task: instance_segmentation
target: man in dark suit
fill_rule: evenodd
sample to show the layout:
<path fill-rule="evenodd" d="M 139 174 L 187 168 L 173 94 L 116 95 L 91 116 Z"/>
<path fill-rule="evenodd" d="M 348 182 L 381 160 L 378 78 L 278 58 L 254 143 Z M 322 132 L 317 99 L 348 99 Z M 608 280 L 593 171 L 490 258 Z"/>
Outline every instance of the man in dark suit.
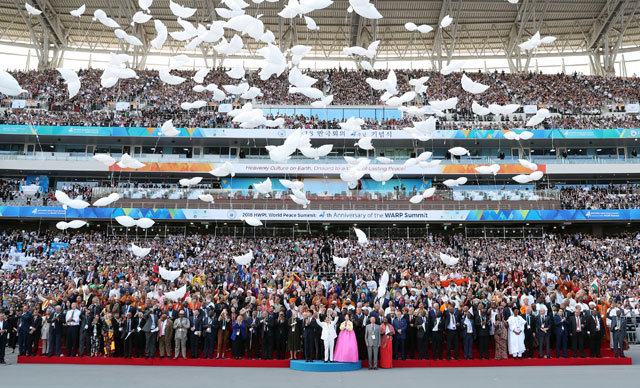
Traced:
<path fill-rule="evenodd" d="M 61 355 L 61 346 L 63 330 L 64 330 L 63 325 L 65 317 L 62 311 L 61 306 L 56 306 L 54 310 L 48 318 L 50 325 L 49 345 L 48 354 L 49 358 L 54 355 L 59 356 Z"/>
<path fill-rule="evenodd" d="M 445 313 L 444 318 L 446 334 L 447 348 L 447 360 L 451 359 L 452 349 L 455 353 L 455 359 L 459 361 L 459 345 L 458 332 L 461 326 L 459 311 L 453 308 L 453 306 L 449 306 L 449 310 Z"/>
<path fill-rule="evenodd" d="M 18 335 L 19 355 L 23 356 L 27 354 L 28 336 L 31 325 L 32 324 L 33 316 L 27 305 L 22 306 L 22 311 L 18 318 Z"/>
<path fill-rule="evenodd" d="M 257 315 L 257 311 L 253 310 L 251 316 L 247 318 L 246 325 L 248 333 L 247 332 L 248 339 L 246 342 L 247 351 L 247 355 L 249 359 L 258 359 L 260 356 L 259 344 L 260 338 L 259 322 Z"/>
<path fill-rule="evenodd" d="M 614 357 L 625 357 L 623 345 L 624 345 L 624 340 L 626 336 L 626 318 L 622 314 L 622 310 L 619 306 L 616 312 L 616 316 L 612 317 L 611 320 L 610 331 L 613 338 L 613 343 Z"/>
<path fill-rule="evenodd" d="M 208 311 L 207 316 L 203 318 L 202 325 L 204 339 L 203 356 L 204 359 L 211 358 L 212 360 L 214 353 L 214 345 L 215 339 L 217 335 L 217 329 L 215 326 L 216 321 L 214 315 L 214 310 L 212 309 Z M 249 322 L 250 318 L 247 321 L 247 326 L 249 326 Z M 250 352 L 247 357 L 251 358 Z"/>
<path fill-rule="evenodd" d="M 490 333 L 490 327 L 491 325 L 489 316 L 484 308 L 480 308 L 478 311 L 478 315 L 476 318 L 476 328 L 478 343 L 479 358 L 482 359 L 482 358 L 489 359 L 488 345 L 489 341 Z"/>
<path fill-rule="evenodd" d="M 365 327 L 368 323 L 368 318 L 360 306 L 358 306 L 354 315 L 353 316 L 352 320 L 354 328 L 354 332 L 358 346 L 359 359 L 363 360 L 367 358 L 367 352 L 368 352 L 365 341 Z"/>
<path fill-rule="evenodd" d="M 9 330 L 9 323 L 4 312 L 0 312 L 0 364 L 5 364 L 5 351 L 7 343 L 7 339 Z"/>
<path fill-rule="evenodd" d="M 407 329 L 408 325 L 400 310 L 396 310 L 396 316 L 397 317 L 393 318 L 392 325 L 395 331 L 395 335 L 393 341 L 393 359 L 397 359 L 399 352 L 402 360 L 406 360 L 406 343 Z"/>
<path fill-rule="evenodd" d="M 539 315 L 536 320 L 536 331 L 538 340 L 539 348 L 539 358 L 543 358 L 543 350 L 547 351 L 544 355 L 545 359 L 550 357 L 550 343 L 551 325 L 551 321 L 550 317 L 547 313 L 547 309 L 543 306 L 540 310 Z"/>
<path fill-rule="evenodd" d="M 125 314 L 131 313 L 131 317 L 136 317 L 137 315 L 137 311 L 136 307 L 131 305 L 131 300 L 127 299 L 126 299 L 124 303 L 125 303 L 121 308 L 121 314 L 123 317 L 127 315 Z"/>
<path fill-rule="evenodd" d="M 134 332 L 137 325 L 134 322 L 134 318 L 132 318 L 132 313 L 127 313 L 125 318 L 120 327 L 120 335 L 122 339 L 123 345 L 123 358 L 131 358 L 133 354 L 134 340 Z"/>
<path fill-rule="evenodd" d="M 158 328 L 158 318 L 156 314 L 157 310 L 156 305 L 146 311 L 143 318 L 144 322 L 142 326 L 142 331 L 144 332 L 145 340 L 145 358 L 154 358 L 156 347 L 157 336 Z"/>
<path fill-rule="evenodd" d="M 581 313 L 580 306 L 576 306 L 574 314 L 569 317 L 569 335 L 571 339 L 571 343 L 572 351 L 574 358 L 578 356 L 578 351 L 580 352 L 580 356 L 583 358 L 585 357 L 584 346 L 584 334 L 586 331 L 586 326 L 585 321 Z"/>
<path fill-rule="evenodd" d="M 280 360 L 284 359 L 287 345 L 288 333 L 288 326 L 287 322 L 285 318 L 284 312 L 279 312 L 277 319 L 275 323 L 274 336 L 275 344 L 276 358 Z"/>
<path fill-rule="evenodd" d="M 42 323 L 42 318 L 36 308 L 33 314 L 33 318 L 28 334 L 27 351 L 27 355 L 32 356 L 37 355 L 38 351 L 39 343 L 41 335 Z"/>
<path fill-rule="evenodd" d="M 142 311 L 138 311 L 135 318 L 134 318 L 133 322 L 135 326 L 134 333 L 132 333 L 135 350 L 134 352 L 136 358 L 140 358 L 144 357 L 145 345 L 145 336 L 142 328 L 145 322 L 144 319 L 144 315 Z"/>
<path fill-rule="evenodd" d="M 303 316 L 302 329 L 302 334 L 304 345 L 304 354 L 306 362 L 312 362 L 313 360 L 315 340 L 316 332 L 319 327 L 318 326 L 316 320 L 311 318 L 311 314 L 309 312 L 305 312 Z"/>
<path fill-rule="evenodd" d="M 443 333 L 445 329 L 445 320 L 442 316 L 441 310 L 435 310 L 433 322 L 431 331 L 432 335 L 432 359 L 437 360 L 435 359 L 442 360 L 443 344 Z"/>
<path fill-rule="evenodd" d="M 190 321 L 190 329 L 189 327 L 188 337 L 190 349 L 190 358 L 199 358 L 199 340 L 202 334 L 202 319 L 199 309 L 194 309 L 193 313 L 189 319 Z"/>
<path fill-rule="evenodd" d="M 409 307 L 408 313 L 403 316 L 407 323 L 406 338 L 406 354 L 409 359 L 415 359 L 415 351 L 417 343 L 417 329 L 415 321 L 416 319 L 416 315 L 413 307 Z"/>
<path fill-rule="evenodd" d="M 595 302 L 590 310 L 586 319 L 586 330 L 588 338 L 589 344 L 590 353 L 590 357 L 595 357 L 600 358 L 601 354 L 600 352 L 602 340 L 604 333 L 604 323 L 598 311 L 595 307 Z"/>
<path fill-rule="evenodd" d="M 554 332 L 556 340 L 556 358 L 560 357 L 562 350 L 562 356 L 567 359 L 567 352 L 568 328 L 569 324 L 564 311 L 561 307 L 557 313 L 554 317 Z"/>
<path fill-rule="evenodd" d="M 431 329 L 429 320 L 425 310 L 421 309 L 418 315 L 415 320 L 416 333 L 416 337 L 418 352 L 418 357 L 420 360 L 425 359 L 429 359 L 428 352 L 428 345 L 429 339 L 431 335 Z"/>
<path fill-rule="evenodd" d="M 526 358 L 532 358 L 534 350 L 534 334 L 536 331 L 536 321 L 532 313 L 531 306 L 527 306 L 523 318 L 525 321 L 525 327 L 524 331 L 525 335 L 525 346 L 526 350 L 524 356 Z"/>
<path fill-rule="evenodd" d="M 461 328 L 463 340 L 463 355 L 465 360 L 473 359 L 473 344 L 474 338 L 476 334 L 475 327 L 475 321 L 471 313 L 468 309 L 462 319 Z"/>
<path fill-rule="evenodd" d="M 262 355 L 263 359 L 268 360 L 273 359 L 274 344 L 275 336 L 275 317 L 273 311 L 273 307 L 270 307 L 269 311 L 264 313 L 264 315 L 260 321 L 260 329 L 262 345 Z"/>

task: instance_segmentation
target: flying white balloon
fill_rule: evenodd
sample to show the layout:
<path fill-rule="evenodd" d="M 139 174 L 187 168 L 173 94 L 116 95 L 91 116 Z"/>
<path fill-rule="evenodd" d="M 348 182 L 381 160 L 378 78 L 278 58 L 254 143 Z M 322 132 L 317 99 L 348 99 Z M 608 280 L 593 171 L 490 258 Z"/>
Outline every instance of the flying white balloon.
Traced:
<path fill-rule="evenodd" d="M 478 94 L 483 93 L 490 87 L 487 85 L 485 85 L 474 81 L 467 77 L 466 74 L 463 74 L 461 81 L 462 88 L 466 91 L 473 94 Z"/>
<path fill-rule="evenodd" d="M 249 252 L 243 255 L 239 256 L 234 256 L 233 259 L 238 265 L 248 266 L 254 258 L 253 251 L 249 251 Z"/>
<path fill-rule="evenodd" d="M 350 7 L 348 8 L 348 12 L 354 11 L 361 16 L 365 18 L 372 19 L 380 19 L 383 17 L 376 8 L 374 4 L 370 3 L 369 0 L 349 0 Z"/>
<path fill-rule="evenodd" d="M 58 68 L 57 70 L 61 75 L 67 84 L 68 91 L 69 95 L 69 99 L 73 98 L 79 92 L 81 85 L 80 79 L 75 71 L 68 69 Z"/>
<path fill-rule="evenodd" d="M 443 18 L 440 22 L 440 26 L 441 28 L 445 28 L 452 24 L 453 19 L 448 15 L 447 15 L 443 17 Z"/>
<path fill-rule="evenodd" d="M 170 0 L 169 2 L 169 6 L 172 13 L 176 16 L 180 18 L 186 19 L 191 17 L 198 10 L 194 8 L 185 7 Z"/>
<path fill-rule="evenodd" d="M 70 14 L 75 17 L 81 17 L 84 13 L 86 9 L 86 5 L 84 4 L 78 8 L 74 10 L 70 11 Z"/>
<path fill-rule="evenodd" d="M 357 238 L 358 242 L 358 244 L 363 245 L 368 243 L 368 239 L 365 233 L 361 230 L 355 227 L 353 228 Z"/>
<path fill-rule="evenodd" d="M 262 220 L 261 222 L 258 218 L 252 217 L 244 217 L 242 220 L 246 222 L 249 225 L 254 227 L 261 226 L 263 225 Z"/>
<path fill-rule="evenodd" d="M 128 227 L 132 227 L 136 225 L 136 220 L 129 216 L 117 216 L 119 217 L 115 217 L 116 222 L 121 225 L 128 228 Z"/>
<path fill-rule="evenodd" d="M 171 282 L 178 278 L 182 273 L 182 271 L 180 270 L 176 270 L 174 271 L 168 270 L 163 267 L 159 267 L 158 269 L 160 277 L 165 280 Z"/>

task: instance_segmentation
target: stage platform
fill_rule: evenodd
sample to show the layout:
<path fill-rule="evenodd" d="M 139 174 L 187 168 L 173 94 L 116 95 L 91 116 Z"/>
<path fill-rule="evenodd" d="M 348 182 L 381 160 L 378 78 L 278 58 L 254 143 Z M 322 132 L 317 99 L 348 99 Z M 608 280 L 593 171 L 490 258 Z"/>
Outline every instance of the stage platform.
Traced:
<path fill-rule="evenodd" d="M 341 363 L 343 362 L 326 363 L 323 361 L 316 360 L 312 362 L 306 362 L 303 360 L 292 360 L 290 363 L 290 368 L 293 370 L 311 372 L 344 372 L 349 371 L 358 370 L 362 368 L 362 362 L 360 361 L 353 363 Z"/>
<path fill-rule="evenodd" d="M 207 359 L 178 359 L 156 358 L 152 359 L 138 358 L 77 357 L 49 357 L 37 356 L 31 357 L 21 356 L 17 358 L 19 364 L 25 364 L 114 365 L 161 366 L 227 367 L 264 368 L 289 368 L 297 370 L 311 370 L 306 368 L 314 368 L 323 369 L 325 366 L 330 369 L 341 367 L 351 367 L 347 370 L 355 370 L 368 367 L 367 360 L 361 363 L 342 363 L 326 364 L 322 361 L 316 361 L 310 364 L 299 360 L 291 360 Z M 467 367 L 549 366 L 620 365 L 632 365 L 632 359 L 608 357 L 598 358 L 537 358 L 517 360 L 513 359 L 499 360 L 492 359 L 486 360 L 393 360 L 393 368 L 434 368 Z"/>

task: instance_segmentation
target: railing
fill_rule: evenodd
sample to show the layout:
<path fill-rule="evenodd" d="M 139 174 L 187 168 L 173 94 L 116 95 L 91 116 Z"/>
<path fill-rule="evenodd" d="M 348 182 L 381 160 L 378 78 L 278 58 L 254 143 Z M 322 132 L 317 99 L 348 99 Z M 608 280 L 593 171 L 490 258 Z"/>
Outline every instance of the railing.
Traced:
<path fill-rule="evenodd" d="M 198 200 L 197 194 L 210 194 L 216 201 L 224 200 L 259 200 L 276 201 L 289 199 L 289 191 L 274 191 L 267 196 L 250 189 L 245 190 L 235 189 L 183 188 L 178 187 L 154 188 L 104 187 L 92 187 L 92 200 L 108 196 L 113 193 L 118 193 L 123 199 L 176 201 L 183 200 Z M 431 201 L 490 201 L 494 202 L 505 201 L 523 201 L 560 200 L 560 191 L 551 189 L 539 190 L 525 190 L 475 189 L 469 186 L 469 189 L 451 190 L 437 190 Z M 338 193 L 332 192 L 306 193 L 308 200 L 337 201 L 367 201 L 406 200 L 418 193 L 410 191 L 348 190 Z M 479 196 L 484 196 L 484 198 L 474 199 Z M 140 197 L 133 199 L 133 195 Z"/>
<path fill-rule="evenodd" d="M 188 158 L 184 155 L 136 154 L 136 159 L 144 163 L 154 162 L 167 163 L 179 161 L 197 163 L 219 163 L 229 161 L 236 163 L 265 164 L 274 164 L 267 156 L 240 158 L 217 155 L 208 155 L 197 158 Z M 640 163 L 640 158 L 626 158 L 587 156 L 560 158 L 552 156 L 532 156 L 530 160 L 543 164 L 635 164 Z M 37 152 L 29 155 L 6 153 L 0 153 L 0 160 L 30 160 L 75 161 L 81 162 L 95 159 L 90 155 L 75 155 L 68 153 Z M 464 157 L 460 159 L 450 159 L 434 158 L 442 161 L 441 164 L 518 164 L 518 158 L 508 156 L 504 159 L 498 159 L 494 157 Z M 309 159 L 295 154 L 290 161 L 302 164 L 345 164 L 344 158 L 340 156 L 331 156 L 316 160 Z M 380 166 L 397 166 L 402 164 L 408 159 L 404 158 L 391 157 L 394 163 Z M 122 155 L 112 153 L 111 156 L 117 159 Z"/>

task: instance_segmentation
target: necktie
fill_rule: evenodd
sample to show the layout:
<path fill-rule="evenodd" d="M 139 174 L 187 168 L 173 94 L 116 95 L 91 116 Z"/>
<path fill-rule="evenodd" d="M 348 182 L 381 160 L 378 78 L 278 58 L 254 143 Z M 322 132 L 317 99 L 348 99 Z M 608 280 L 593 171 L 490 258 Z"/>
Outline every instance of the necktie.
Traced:
<path fill-rule="evenodd" d="M 581 318 L 577 317 L 577 331 L 580 332 L 581 330 L 580 319 Z"/>

